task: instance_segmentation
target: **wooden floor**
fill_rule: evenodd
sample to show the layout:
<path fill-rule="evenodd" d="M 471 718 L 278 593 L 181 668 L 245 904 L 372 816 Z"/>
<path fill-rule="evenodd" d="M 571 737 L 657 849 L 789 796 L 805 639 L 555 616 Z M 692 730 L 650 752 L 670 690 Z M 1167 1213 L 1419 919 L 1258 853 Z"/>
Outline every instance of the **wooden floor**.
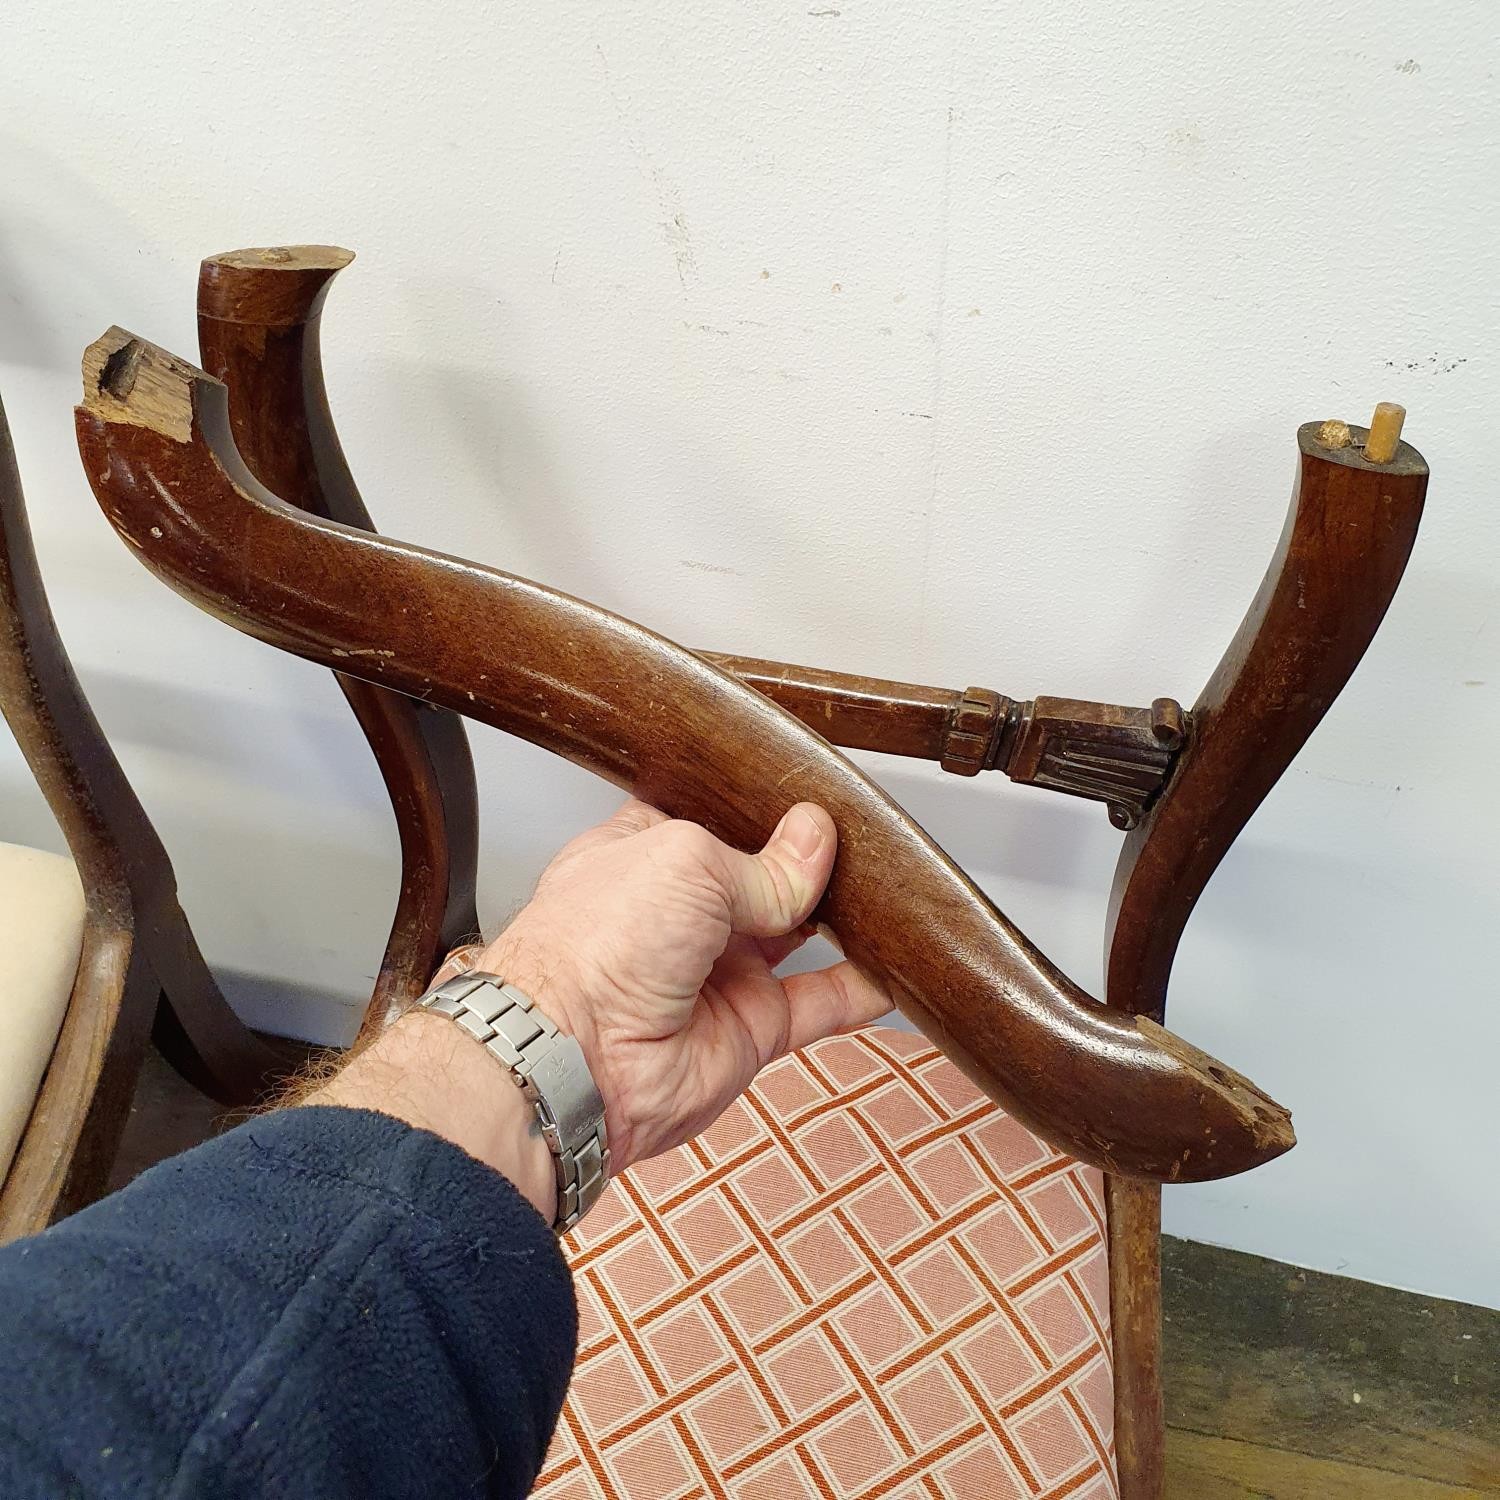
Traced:
<path fill-rule="evenodd" d="M 1433 1500 L 1500 1493 L 1500 1313 L 1299 1269 L 1266 1259 L 1170 1239 L 1164 1245 L 1166 1384 L 1173 1494 L 1200 1500 L 1234 1497 L 1361 1497 Z"/>
<path fill-rule="evenodd" d="M 1170 1500 L 1455 1500 L 1500 1494 L 1500 1313 L 1373 1286 L 1231 1251 L 1170 1239 L 1163 1244 Z M 153 1056 L 141 1082 L 114 1179 L 118 1186 L 155 1161 L 195 1144 L 216 1129 L 213 1107 Z"/>

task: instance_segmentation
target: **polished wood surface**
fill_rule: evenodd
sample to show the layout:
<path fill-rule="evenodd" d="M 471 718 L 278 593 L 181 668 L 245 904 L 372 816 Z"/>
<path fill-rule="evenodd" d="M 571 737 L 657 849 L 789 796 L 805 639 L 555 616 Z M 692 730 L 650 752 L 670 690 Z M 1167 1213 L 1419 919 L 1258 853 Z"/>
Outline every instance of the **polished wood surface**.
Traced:
<path fill-rule="evenodd" d="M 1246 1169 L 1285 1151 L 1294 1141 L 1287 1114 L 1242 1078 L 1147 1020 L 1121 1016 L 1095 1003 L 1049 963 L 897 807 L 827 744 L 774 705 L 690 652 L 622 618 L 523 579 L 346 527 L 287 506 L 257 483 L 235 451 L 223 384 L 117 328 L 87 350 L 77 427 L 85 471 L 107 516 L 143 562 L 187 597 L 241 629 L 282 648 L 516 733 L 586 766 L 672 814 L 694 819 L 740 847 L 758 847 L 790 802 L 807 798 L 828 807 L 840 830 L 841 852 L 818 918 L 928 1035 L 1021 1120 L 1074 1156 L 1120 1173 L 1164 1180 L 1203 1180 Z"/>
<path fill-rule="evenodd" d="M 1177 940 L 1205 881 L 1358 661 L 1399 578 L 1421 505 L 1399 484 L 1382 488 L 1364 523 L 1392 507 L 1393 526 L 1359 540 L 1361 518 L 1312 503 L 1326 472 L 1308 486 L 1308 458 L 1359 474 L 1426 481 L 1421 459 L 1399 444 L 1400 410 L 1380 408 L 1371 435 L 1338 422 L 1302 429 L 1303 479 L 1282 547 L 1235 643 L 1191 714 L 1164 698 L 1145 710 L 1047 697 L 1023 703 L 987 689 L 948 690 L 722 653 L 702 653 L 834 744 L 934 760 L 958 775 L 1001 769 L 1017 781 L 1106 802 L 1115 826 L 1131 830 L 1111 901 L 1109 1003 L 1158 1021 Z M 252 474 L 281 499 L 358 527 L 370 526 L 334 436 L 318 359 L 317 326 L 327 282 L 350 257 L 326 246 L 239 252 L 205 261 L 199 302 L 204 363 L 229 382 L 232 432 Z M 590 719 L 571 690 L 581 658 L 564 650 L 565 671 L 534 661 L 532 676 L 487 683 L 478 698 L 517 692 L 536 701 L 531 722 L 494 700 L 488 713 L 455 700 L 462 674 L 415 670 L 408 650 L 345 638 L 324 619 L 294 640 L 263 597 L 258 618 L 246 618 L 243 597 L 185 574 L 186 560 L 145 559 L 187 593 L 243 627 L 326 662 L 333 651 L 398 651 L 359 663 L 361 675 L 521 732 L 745 843 L 757 842 L 771 813 L 753 805 L 754 786 L 740 786 L 724 816 L 646 789 L 685 774 L 684 757 L 648 765 L 638 739 L 618 746 L 620 713 L 651 724 L 620 678 L 582 683 L 616 713 L 614 721 Z M 1119 1465 L 1125 1500 L 1155 1500 L 1163 1491 L 1158 1188 L 1116 1173 L 1108 1179 Z M 1015 1003 L 1041 978 L 1044 1014 L 1054 1022 L 1057 997 L 1082 998 L 1014 933 L 1007 931 L 1002 960 L 892 966 L 893 990 L 926 1029 L 1025 1120 L 1049 1133 L 1017 1097 L 1018 1076 L 987 1076 L 991 1048 L 1010 1044 L 1003 1008 L 974 1003 L 975 980 Z M 864 881 L 844 875 L 844 857 L 830 916 L 854 957 L 878 970 L 887 953 L 864 947 L 865 925 L 881 917 Z M 659 734 L 680 728 L 660 721 L 669 696 L 704 694 L 698 716 L 726 718 L 718 692 L 673 664 L 635 662 Z M 969 903 L 925 878 L 917 888 L 945 924 L 944 938 L 968 956 L 994 935 L 975 940 Z M 807 788 L 827 768 L 776 741 L 764 769 L 795 795 L 832 799 Z M 912 852 L 859 802 L 836 807 L 845 844 L 856 805 L 863 852 L 889 860 Z M 442 798 L 416 801 L 428 830 L 402 852 L 418 866 L 445 838 Z M 549 702 L 595 742 L 566 744 L 561 727 L 537 722 Z M 527 594 L 511 602 L 523 615 L 540 597 L 586 609 L 517 580 L 505 580 Z M 392 929 L 434 930 L 430 898 Z M 1073 1074 L 1080 1049 L 1073 1036 L 1053 1039 Z M 709 758 L 744 732 L 735 724 L 711 736 Z M 243 480 L 224 444 L 211 442 L 229 473 L 217 483 Z M 132 387 L 140 362 L 128 353 L 114 372 Z M 920 1004 L 936 972 L 947 1006 Z M 605 615 L 577 630 L 603 629 L 607 641 L 623 623 Z M 938 853 L 927 846 L 914 864 L 927 878 Z M 1042 1058 L 1044 1028 L 1028 1038 L 1027 1055 Z M 381 757 L 398 766 L 413 759 L 405 748 Z M 353 505 L 328 504 L 328 492 L 353 495 Z M 106 389 L 94 405 L 106 410 L 116 394 Z M 1065 1101 L 1047 1077 L 1049 1105 Z M 181 438 L 181 414 L 164 425 Z M 401 702 L 374 686 L 371 699 Z M 575 628 L 566 611 L 551 624 Z"/>
<path fill-rule="evenodd" d="M 208 258 L 201 265 L 198 295 L 198 329 L 203 366 L 228 386 L 231 429 L 240 455 L 257 480 L 286 503 L 352 527 L 376 530 L 344 457 L 329 408 L 320 355 L 320 313 L 331 280 L 353 255 L 333 247 L 305 246 L 238 251 Z M 420 994 L 448 951 L 479 932 L 474 896 L 478 849 L 478 805 L 472 761 L 461 718 L 341 671 L 335 675 L 376 756 L 394 810 L 401 849 L 401 885 L 389 937 L 365 1023 L 372 1031 Z"/>
<path fill-rule="evenodd" d="M 182 1074 L 226 1102 L 250 1102 L 281 1072 L 286 1060 L 279 1049 L 258 1039 L 239 1022 L 210 977 L 177 900 L 175 877 L 165 850 L 94 717 L 56 630 L 39 571 L 8 428 L 0 408 L 0 707 L 64 835 L 84 886 L 86 909 L 81 960 L 53 1054 L 0 1195 L 0 1241 L 35 1230 L 97 1197 L 104 1187 L 148 1036 L 152 1036 Z"/>
<path fill-rule="evenodd" d="M 1107 995 L 1110 1005 L 1147 1015 L 1162 1015 L 1171 967 L 1185 923 L 1208 880 L 1242 828 L 1301 748 L 1362 658 L 1394 595 L 1416 537 L 1428 480 L 1427 466 L 1415 449 L 1402 443 L 1390 464 L 1371 464 L 1356 444 L 1340 450 L 1318 443 L 1319 423 L 1299 429 L 1299 482 L 1277 552 L 1236 636 L 1191 711 L 1193 740 L 1176 765 L 1165 793 L 1125 842 L 1112 891 L 1107 933 Z"/>
<path fill-rule="evenodd" d="M 1416 537 L 1427 486 L 1428 468 L 1418 452 L 1392 435 L 1393 411 L 1381 409 L 1383 462 L 1372 461 L 1365 449 L 1366 430 L 1341 423 L 1306 424 L 1298 431 L 1299 478 L 1277 552 L 1233 641 L 1191 711 L 1191 736 L 1161 796 L 1124 844 L 1112 891 L 1107 934 L 1106 993 L 1109 1005 L 1162 1021 L 1171 969 L 1184 927 L 1204 887 L 1244 826 L 1303 745 L 1357 666 L 1392 601 Z M 1159 1188 L 1114 1178 L 1105 1186 L 1111 1239 L 1117 1442 L 1123 1500 L 1159 1500 L 1164 1482 L 1164 1436 L 1160 1369 Z"/>
<path fill-rule="evenodd" d="M 1023 702 L 978 686 L 956 691 L 724 653 L 700 652 L 707 660 L 750 685 L 837 746 L 938 761 L 945 770 L 965 776 L 996 768 L 1020 783 L 1104 802 L 1116 827 L 1133 828 L 1161 790 L 1186 733 L 1186 718 L 1175 700 L 1159 699 L 1146 709 L 1067 698 L 1043 697 Z"/>
<path fill-rule="evenodd" d="M 719 652 L 702 651 L 703 658 L 764 694 L 835 745 L 941 762 L 946 755 L 965 696 L 963 692 Z M 989 693 L 981 736 L 973 760 L 978 771 L 990 754 L 990 746 L 1011 700 Z"/>
<path fill-rule="evenodd" d="M 1165 1429 L 1161 1334 L 1161 1192 L 1158 1186 L 1112 1175 L 1105 1178 L 1105 1200 L 1108 1241 L 1116 1467 L 1122 1500 L 1160 1500 L 1165 1476 Z"/>

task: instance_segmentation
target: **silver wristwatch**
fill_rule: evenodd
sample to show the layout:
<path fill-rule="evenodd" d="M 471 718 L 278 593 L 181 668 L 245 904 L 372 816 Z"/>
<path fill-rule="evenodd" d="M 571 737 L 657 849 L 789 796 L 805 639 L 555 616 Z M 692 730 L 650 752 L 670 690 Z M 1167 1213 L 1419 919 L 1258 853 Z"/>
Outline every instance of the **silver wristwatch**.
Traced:
<path fill-rule="evenodd" d="M 523 992 L 494 974 L 472 971 L 442 983 L 421 997 L 414 1006 L 450 1017 L 507 1067 L 536 1111 L 543 1135 L 552 1153 L 557 1177 L 558 1206 L 554 1229 L 559 1235 L 574 1227 L 601 1194 L 608 1176 L 609 1160 L 603 1102 L 577 1040 L 557 1030 Z"/>

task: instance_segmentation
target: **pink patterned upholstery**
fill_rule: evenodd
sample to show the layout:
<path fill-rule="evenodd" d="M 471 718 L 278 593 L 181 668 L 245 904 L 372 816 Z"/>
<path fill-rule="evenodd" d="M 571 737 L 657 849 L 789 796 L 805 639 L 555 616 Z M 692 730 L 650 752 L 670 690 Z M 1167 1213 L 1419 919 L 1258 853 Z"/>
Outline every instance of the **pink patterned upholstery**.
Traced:
<path fill-rule="evenodd" d="M 881 1027 L 826 1041 L 765 1071 L 747 1096 L 699 1140 L 622 1177 L 566 1246 L 576 1272 L 581 1328 L 578 1370 L 536 1493 L 547 1500 L 1025 1500 L 1115 1500 L 1105 1238 L 1100 1175 L 1053 1152 L 992 1104 L 920 1036 Z"/>

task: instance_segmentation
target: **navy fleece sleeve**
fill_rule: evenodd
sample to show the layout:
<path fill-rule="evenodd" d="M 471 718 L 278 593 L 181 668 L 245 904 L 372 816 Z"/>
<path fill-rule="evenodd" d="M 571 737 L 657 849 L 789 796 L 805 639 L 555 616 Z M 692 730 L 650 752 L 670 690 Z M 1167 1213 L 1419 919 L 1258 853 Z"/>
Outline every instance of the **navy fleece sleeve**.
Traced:
<path fill-rule="evenodd" d="M 146 1173 L 129 1187 L 36 1237 L 0 1249 L 0 1495 L 12 1500 L 35 1496 L 301 1497 L 525 1496 L 539 1467 L 572 1370 L 577 1312 L 568 1273 L 547 1225 L 509 1183 L 447 1142 L 376 1113 L 306 1107 L 263 1116 Z"/>

